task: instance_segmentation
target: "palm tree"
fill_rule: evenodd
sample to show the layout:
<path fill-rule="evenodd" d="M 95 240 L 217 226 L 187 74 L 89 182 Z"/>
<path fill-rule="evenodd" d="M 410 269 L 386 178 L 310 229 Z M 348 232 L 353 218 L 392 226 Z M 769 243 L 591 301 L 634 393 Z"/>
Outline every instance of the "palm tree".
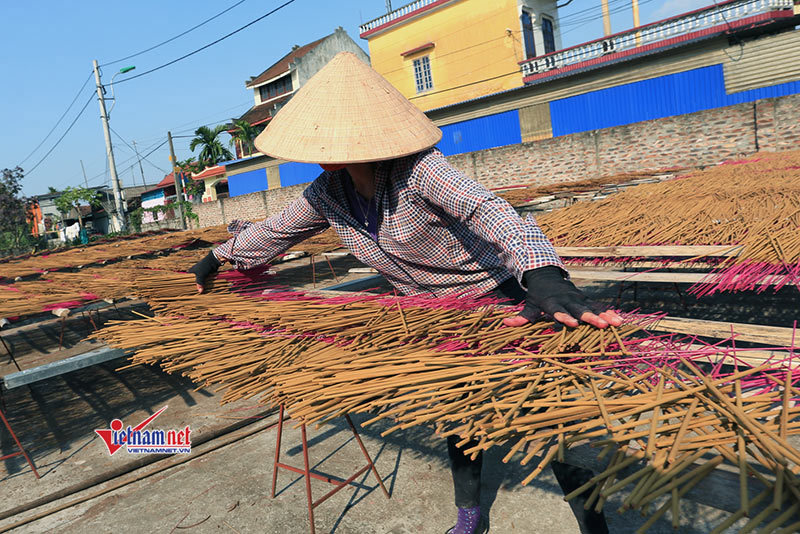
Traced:
<path fill-rule="evenodd" d="M 233 122 L 232 128 L 229 131 L 232 137 L 230 141 L 230 146 L 235 147 L 238 140 L 242 156 L 251 154 L 256 151 L 253 142 L 253 141 L 259 132 L 257 128 L 244 120 L 238 119 Z"/>
<path fill-rule="evenodd" d="M 220 134 L 226 131 L 226 125 L 218 125 L 212 129 L 205 126 L 199 127 L 195 132 L 196 137 L 191 140 L 189 148 L 193 152 L 199 145 L 201 149 L 197 159 L 206 167 L 215 165 L 220 162 L 235 158 L 228 149 L 224 147 L 219 138 Z"/>

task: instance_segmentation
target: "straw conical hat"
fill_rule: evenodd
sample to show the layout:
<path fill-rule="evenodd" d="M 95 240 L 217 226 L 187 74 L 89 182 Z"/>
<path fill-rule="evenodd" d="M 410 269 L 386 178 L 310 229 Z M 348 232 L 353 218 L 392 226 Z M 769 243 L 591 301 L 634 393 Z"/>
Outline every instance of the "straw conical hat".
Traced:
<path fill-rule="evenodd" d="M 299 162 L 320 163 L 352 163 L 384 160 L 412 154 L 433 146 L 441 139 L 442 133 L 424 114 L 378 73 L 351 53 L 343 52 L 338 54 L 303 86 L 274 117 L 266 128 L 254 141 L 256 148 L 263 153 L 276 158 Z"/>

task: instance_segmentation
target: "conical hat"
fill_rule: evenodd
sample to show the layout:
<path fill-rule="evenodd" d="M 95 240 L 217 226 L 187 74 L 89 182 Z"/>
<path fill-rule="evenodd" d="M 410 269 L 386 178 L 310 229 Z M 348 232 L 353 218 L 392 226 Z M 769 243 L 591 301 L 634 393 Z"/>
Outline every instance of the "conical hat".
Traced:
<path fill-rule="evenodd" d="M 307 81 L 275 116 L 264 131 L 255 139 L 254 144 L 259 151 L 275 158 L 298 162 L 321 163 L 355 163 L 390 159 L 415 153 L 435 145 L 442 137 L 441 131 L 415 106 L 377 72 L 357 58 L 353 53 L 341 52 Z"/>

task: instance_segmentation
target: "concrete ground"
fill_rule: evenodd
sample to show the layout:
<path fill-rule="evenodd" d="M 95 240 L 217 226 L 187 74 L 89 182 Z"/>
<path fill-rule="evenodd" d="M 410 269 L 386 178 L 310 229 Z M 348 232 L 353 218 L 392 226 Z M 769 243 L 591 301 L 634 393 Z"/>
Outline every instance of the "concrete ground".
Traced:
<path fill-rule="evenodd" d="M 227 436 L 235 436 L 255 428 L 260 431 L 204 454 L 214 440 L 195 448 L 192 460 L 167 470 L 155 471 L 156 463 L 118 478 L 123 480 L 144 472 L 152 475 L 118 489 L 13 529 L 17 533 L 61 532 L 66 533 L 105 532 L 228 532 L 301 533 L 309 530 L 303 478 L 285 470 L 279 470 L 276 499 L 269 498 L 276 438 L 275 413 Z M 369 472 L 356 479 L 356 484 L 341 491 L 315 508 L 317 532 L 338 533 L 443 533 L 453 522 L 452 488 L 443 440 L 422 427 L 381 438 L 382 426 L 361 428 L 361 435 L 391 496 L 388 501 Z M 517 458 L 506 465 L 500 461 L 506 450 L 490 450 L 485 459 L 482 508 L 489 511 L 493 533 L 577 533 L 579 528 L 569 505 L 563 500 L 550 468 L 525 488 L 519 484 L 531 469 L 520 466 Z M 109 455 L 88 426 L 71 438 L 69 450 L 33 453 L 44 476 L 38 483 L 27 467 L 20 467 L 0 481 L 4 494 L 4 510 L 43 493 L 35 488 L 56 487 L 61 480 L 78 481 L 108 467 Z M 340 419 L 316 429 L 309 428 L 311 469 L 345 479 L 366 463 L 345 421 Z M 178 395 L 159 400 L 176 408 L 170 421 L 158 423 L 163 428 L 185 423 L 200 428 L 216 410 L 217 419 L 247 413 L 252 404 L 235 410 L 211 407 L 208 401 L 189 406 Z M 709 518 L 717 521 L 725 515 L 707 508 L 688 506 L 683 512 L 683 533 L 709 532 Z M 281 461 L 302 468 L 300 432 L 290 423 L 285 426 Z M 633 532 L 644 520 L 636 513 L 616 514 L 614 502 L 606 506 L 611 533 Z M 100 485 L 0 522 L 0 531 L 16 522 L 104 487 Z M 315 500 L 332 488 L 326 482 L 311 483 Z M 673 532 L 668 521 L 661 521 L 650 532 Z M 139 421 L 139 411 L 122 420 Z M 118 462 L 130 461 L 122 450 Z M 143 379 L 153 371 L 141 369 Z M 111 393 L 105 388 L 96 395 Z"/>

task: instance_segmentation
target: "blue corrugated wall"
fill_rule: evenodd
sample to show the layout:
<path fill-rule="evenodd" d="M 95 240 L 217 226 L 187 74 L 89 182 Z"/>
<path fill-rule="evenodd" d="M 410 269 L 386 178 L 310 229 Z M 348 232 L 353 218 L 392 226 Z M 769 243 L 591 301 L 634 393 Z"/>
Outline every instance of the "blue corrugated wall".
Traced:
<path fill-rule="evenodd" d="M 281 186 L 283 187 L 311 182 L 321 174 L 322 170 L 319 165 L 306 163 L 289 162 L 280 165 L 279 168 Z"/>
<path fill-rule="evenodd" d="M 228 177 L 229 195 L 231 197 L 237 196 L 259 191 L 267 190 L 268 186 L 266 170 L 264 168 L 233 175 Z"/>
<path fill-rule="evenodd" d="M 719 64 L 614 87 L 553 101 L 549 104 L 554 137 L 558 136 L 627 124 L 721 107 L 768 98 L 800 93 L 800 82 L 791 82 L 730 94 L 725 91 L 723 66 Z"/>
<path fill-rule="evenodd" d="M 521 132 L 518 110 L 510 111 L 478 118 L 441 127 L 443 134 L 442 139 L 437 146 L 446 156 L 501 146 L 521 143 Z"/>

